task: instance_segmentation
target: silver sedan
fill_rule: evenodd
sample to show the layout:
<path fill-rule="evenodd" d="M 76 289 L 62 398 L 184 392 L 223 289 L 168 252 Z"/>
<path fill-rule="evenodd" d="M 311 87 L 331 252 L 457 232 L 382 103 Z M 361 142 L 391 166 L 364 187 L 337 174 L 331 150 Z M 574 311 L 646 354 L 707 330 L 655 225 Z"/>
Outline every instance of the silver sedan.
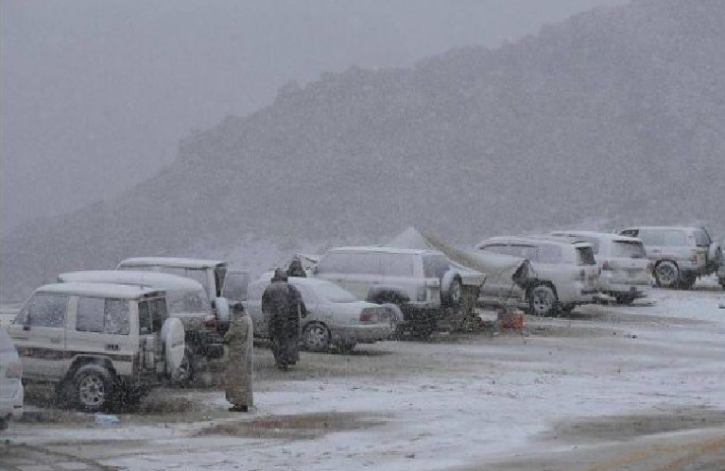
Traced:
<path fill-rule="evenodd" d="M 372 343 L 390 338 L 394 330 L 394 324 L 389 310 L 377 304 L 356 300 L 354 296 L 334 283 L 314 278 L 290 277 L 289 282 L 299 289 L 308 314 L 300 321 L 302 346 L 309 351 L 327 352 L 335 348 L 343 352 L 352 350 L 357 343 Z M 261 304 L 262 294 L 270 282 L 270 274 L 265 275 L 248 286 L 248 300 L 244 304 L 253 321 L 255 337 L 268 338 L 268 318 L 262 313 Z"/>

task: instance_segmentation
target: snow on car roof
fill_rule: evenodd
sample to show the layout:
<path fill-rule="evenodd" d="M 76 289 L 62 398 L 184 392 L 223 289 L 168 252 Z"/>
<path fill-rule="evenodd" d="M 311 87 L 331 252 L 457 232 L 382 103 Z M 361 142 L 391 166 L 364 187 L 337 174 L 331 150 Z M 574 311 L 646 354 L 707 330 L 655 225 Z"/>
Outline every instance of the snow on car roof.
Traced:
<path fill-rule="evenodd" d="M 530 236 L 498 236 L 487 239 L 478 244 L 479 247 L 485 244 L 492 243 L 529 243 L 544 242 L 569 246 L 574 245 L 587 245 L 591 246 L 592 243 L 581 240 L 569 240 L 565 237 L 561 237 L 542 235 L 532 235 Z"/>
<path fill-rule="evenodd" d="M 618 231 L 621 232 L 627 230 L 639 230 L 643 229 L 652 230 L 702 230 L 702 227 L 694 226 L 629 226 Z"/>
<path fill-rule="evenodd" d="M 636 237 L 626 236 L 621 235 L 612 233 L 605 233 L 593 231 L 583 231 L 576 230 L 572 231 L 556 231 L 549 234 L 552 236 L 574 236 L 574 237 L 578 236 L 591 237 L 596 238 L 602 240 L 623 241 L 630 242 L 636 241 L 640 241 L 640 239 Z"/>
<path fill-rule="evenodd" d="M 36 289 L 36 292 L 56 293 L 60 294 L 79 295 L 130 299 L 134 299 L 151 294 L 161 294 L 164 292 L 155 288 L 141 287 L 137 286 L 105 283 L 82 283 L 61 283 L 45 285 Z"/>
<path fill-rule="evenodd" d="M 392 247 L 374 246 L 349 246 L 347 247 L 338 247 L 330 249 L 327 253 L 348 252 L 371 252 L 384 253 L 407 254 L 411 254 L 415 255 L 429 253 L 441 253 L 435 250 L 423 249 L 412 249 Z"/>
<path fill-rule="evenodd" d="M 85 271 L 68 272 L 58 275 L 58 281 L 63 282 L 104 283 L 125 284 L 154 287 L 169 290 L 204 290 L 203 286 L 198 282 L 192 279 L 170 274 L 144 271 L 116 270 L 89 270 Z"/>
<path fill-rule="evenodd" d="M 198 259 L 192 258 L 170 257 L 134 257 L 123 260 L 119 263 L 118 267 L 139 266 L 154 266 L 183 267 L 197 269 L 220 266 L 226 265 L 227 261 L 220 260 Z"/>

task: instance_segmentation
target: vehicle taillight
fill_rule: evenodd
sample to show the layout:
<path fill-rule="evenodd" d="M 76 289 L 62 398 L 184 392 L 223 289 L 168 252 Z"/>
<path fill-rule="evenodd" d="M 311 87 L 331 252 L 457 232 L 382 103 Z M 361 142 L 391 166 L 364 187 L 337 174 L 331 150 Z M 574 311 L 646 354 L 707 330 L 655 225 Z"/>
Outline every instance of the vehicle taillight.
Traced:
<path fill-rule="evenodd" d="M 697 264 L 698 260 L 698 257 L 697 252 L 693 252 L 690 258 L 690 260 L 693 264 Z"/>
<path fill-rule="evenodd" d="M 14 362 L 9 364 L 6 368 L 6 377 L 9 378 L 20 379 L 22 376 L 22 364 L 19 362 Z"/>
<path fill-rule="evenodd" d="M 647 273 L 651 274 L 653 272 L 654 268 L 654 264 L 653 262 L 649 262 L 646 269 L 647 271 Z"/>
<path fill-rule="evenodd" d="M 578 274 L 577 280 L 584 281 L 586 277 L 586 273 L 584 269 L 581 269 Z"/>
<path fill-rule="evenodd" d="M 204 326 L 208 328 L 212 328 L 216 330 L 218 323 L 216 316 L 210 314 L 205 317 L 204 322 Z"/>
<path fill-rule="evenodd" d="M 372 322 L 374 318 L 374 316 L 372 312 L 371 311 L 363 310 L 360 314 L 359 318 L 360 322 Z"/>

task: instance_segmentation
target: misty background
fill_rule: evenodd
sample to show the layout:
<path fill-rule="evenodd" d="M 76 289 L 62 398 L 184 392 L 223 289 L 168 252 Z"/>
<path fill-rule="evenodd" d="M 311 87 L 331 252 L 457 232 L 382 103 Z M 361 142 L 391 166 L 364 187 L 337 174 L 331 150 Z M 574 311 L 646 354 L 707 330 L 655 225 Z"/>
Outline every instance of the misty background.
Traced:
<path fill-rule="evenodd" d="M 720 0 L 633 0 L 629 2 L 398 2 L 132 3 L 124 2 L 2 3 L 2 227 L 0 296 L 4 302 L 17 302 L 62 271 L 112 268 L 123 258 L 148 255 L 220 258 L 255 275 L 288 261 L 294 252 L 319 253 L 334 245 L 383 243 L 410 225 L 438 235 L 451 244 L 471 248 L 484 237 L 565 229 L 615 230 L 629 224 L 705 225 L 717 238 L 725 232 L 725 94 L 725 3 Z"/>
<path fill-rule="evenodd" d="M 226 116 L 243 116 L 272 103 L 278 89 L 292 80 L 302 86 L 326 72 L 340 72 L 354 65 L 366 69 L 409 67 L 424 57 L 443 53 L 454 47 L 482 45 L 491 49 L 538 32 L 542 25 L 559 22 L 576 13 L 600 6 L 622 5 L 625 0 L 398 0 L 220 1 L 210 2 L 183 0 L 129 1 L 65 0 L 61 2 L 2 0 L 0 6 L 0 231 L 6 235 L 28 220 L 66 213 L 102 199 L 109 198 L 159 172 L 177 157 L 180 140 L 219 124 Z"/>

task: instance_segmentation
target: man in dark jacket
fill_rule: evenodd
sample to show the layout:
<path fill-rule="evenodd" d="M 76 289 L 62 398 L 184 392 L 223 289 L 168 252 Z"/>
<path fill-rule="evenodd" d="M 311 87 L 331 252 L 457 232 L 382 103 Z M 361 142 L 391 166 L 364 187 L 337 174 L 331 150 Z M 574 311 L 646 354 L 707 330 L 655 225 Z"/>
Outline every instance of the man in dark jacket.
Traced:
<path fill-rule="evenodd" d="M 299 291 L 287 281 L 287 277 L 283 270 L 276 269 L 270 285 L 265 289 L 262 298 L 262 310 L 269 323 L 269 332 L 272 350 L 276 365 L 279 369 L 286 370 L 297 362 L 299 357 L 298 348 L 299 340 L 300 318 L 306 316 L 306 311 Z"/>

